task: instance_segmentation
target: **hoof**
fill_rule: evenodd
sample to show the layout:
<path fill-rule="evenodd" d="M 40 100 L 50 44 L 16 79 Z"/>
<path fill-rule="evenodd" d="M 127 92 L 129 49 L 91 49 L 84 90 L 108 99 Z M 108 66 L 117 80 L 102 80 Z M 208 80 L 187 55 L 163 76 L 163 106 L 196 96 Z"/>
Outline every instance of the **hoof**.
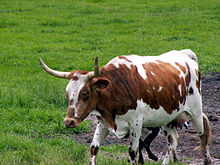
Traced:
<path fill-rule="evenodd" d="M 158 157 L 152 154 L 153 155 L 149 155 L 149 158 L 155 161 L 158 161 Z"/>

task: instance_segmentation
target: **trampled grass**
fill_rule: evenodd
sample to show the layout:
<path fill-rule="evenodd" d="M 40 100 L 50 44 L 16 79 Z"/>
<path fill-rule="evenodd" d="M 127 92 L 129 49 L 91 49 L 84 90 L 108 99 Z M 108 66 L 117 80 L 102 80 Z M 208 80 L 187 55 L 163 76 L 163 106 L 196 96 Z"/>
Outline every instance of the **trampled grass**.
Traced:
<path fill-rule="evenodd" d="M 28 1 L 22 0 L 17 1 L 13 0 L 1 0 L 0 5 L 0 126 L 0 163 L 5 164 L 87 164 L 89 155 L 89 147 L 75 143 L 71 135 L 74 132 L 88 131 L 88 121 L 84 122 L 82 126 L 76 129 L 66 129 L 63 125 L 63 120 L 66 113 L 67 101 L 65 97 L 65 87 L 68 81 L 57 79 L 46 74 L 39 65 L 38 57 L 42 58 L 51 68 L 64 71 L 79 70 L 93 70 L 93 61 L 95 56 L 99 56 L 100 67 L 117 55 L 129 54 L 150 55 L 157 55 L 175 49 L 191 48 L 197 55 L 202 73 L 213 71 L 220 72 L 220 2 L 216 0 L 208 1 L 204 0 L 198 1 L 175 0 L 171 1 L 159 0 L 155 1 L 115 0 L 110 1 L 102 0 L 85 0 L 79 1 L 63 0 L 43 1 L 32 0 Z M 99 164 L 129 164 L 126 159 L 114 160 L 114 156 L 109 158 L 99 156 Z M 126 148 L 117 150 L 114 146 L 109 148 L 101 148 L 102 152 L 109 153 L 113 151 L 121 153 L 125 152 Z"/>

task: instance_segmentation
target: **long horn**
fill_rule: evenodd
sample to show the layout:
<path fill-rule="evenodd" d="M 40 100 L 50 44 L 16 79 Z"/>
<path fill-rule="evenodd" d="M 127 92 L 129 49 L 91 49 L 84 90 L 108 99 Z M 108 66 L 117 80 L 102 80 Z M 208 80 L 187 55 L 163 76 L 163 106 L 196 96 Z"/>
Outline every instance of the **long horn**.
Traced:
<path fill-rule="evenodd" d="M 56 71 L 51 69 L 43 62 L 41 58 L 39 58 L 40 63 L 44 70 L 51 75 L 57 77 L 62 78 L 69 79 L 69 76 L 71 72 L 64 72 Z"/>
<path fill-rule="evenodd" d="M 97 55 L 95 59 L 94 70 L 94 75 L 95 77 L 99 76 L 99 70 L 98 61 L 98 57 Z"/>
<path fill-rule="evenodd" d="M 94 72 L 89 72 L 88 75 L 88 79 L 91 79 L 95 77 L 98 77 L 100 73 L 99 71 L 98 60 L 98 56 L 96 56 L 95 59 L 94 68 Z"/>

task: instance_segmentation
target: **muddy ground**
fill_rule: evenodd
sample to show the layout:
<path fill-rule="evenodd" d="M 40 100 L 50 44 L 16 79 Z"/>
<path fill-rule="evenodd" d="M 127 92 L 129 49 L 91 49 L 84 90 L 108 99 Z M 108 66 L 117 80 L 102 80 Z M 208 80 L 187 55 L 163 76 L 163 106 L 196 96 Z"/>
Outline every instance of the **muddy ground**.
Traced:
<path fill-rule="evenodd" d="M 203 109 L 204 113 L 208 116 L 212 130 L 212 143 L 210 146 L 210 154 L 213 160 L 213 164 L 220 165 L 220 73 L 214 73 L 212 72 L 202 76 L 202 87 Z M 189 128 L 187 129 L 183 128 L 182 130 L 178 130 L 179 136 L 180 136 L 179 143 L 177 150 L 178 157 L 180 160 L 180 162 L 184 162 L 188 164 L 195 165 L 202 164 L 201 156 L 200 155 L 200 151 L 194 151 L 193 149 L 199 145 L 200 141 L 194 128 L 191 121 L 189 121 Z M 165 137 L 163 135 L 159 135 L 154 141 L 151 146 L 152 151 L 160 158 L 163 158 L 167 150 L 166 141 Z M 89 146 L 92 140 L 93 135 L 97 121 L 94 117 L 89 117 L 92 121 L 91 128 L 88 132 L 79 134 L 73 134 L 75 140 L 80 143 L 85 144 Z M 129 139 L 118 139 L 112 135 L 108 135 L 105 140 L 104 145 L 118 144 L 127 145 L 129 144 Z M 145 154 L 145 161 L 149 161 L 147 154 Z M 190 158 L 189 160 L 185 160 L 184 158 Z"/>

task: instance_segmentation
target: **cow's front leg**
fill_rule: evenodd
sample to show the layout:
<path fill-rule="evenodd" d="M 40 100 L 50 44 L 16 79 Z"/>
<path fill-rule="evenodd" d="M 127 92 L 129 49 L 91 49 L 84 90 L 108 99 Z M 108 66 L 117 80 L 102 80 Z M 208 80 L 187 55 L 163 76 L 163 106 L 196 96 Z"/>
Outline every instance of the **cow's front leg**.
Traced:
<path fill-rule="evenodd" d="M 107 127 L 106 124 L 105 124 L 101 122 L 100 121 L 96 128 L 94 135 L 93 140 L 90 147 L 90 155 L 91 153 L 90 160 L 90 165 L 95 165 L 96 163 L 96 156 L 98 152 L 99 147 L 103 142 L 105 138 L 108 134 L 109 132 Z"/>
<path fill-rule="evenodd" d="M 139 145 L 139 140 L 141 136 L 142 126 L 142 119 L 139 120 L 138 120 L 135 122 L 131 123 L 130 132 L 130 140 L 129 153 L 131 160 L 132 165 L 136 165 L 137 163 L 136 159 L 138 147 Z"/>

